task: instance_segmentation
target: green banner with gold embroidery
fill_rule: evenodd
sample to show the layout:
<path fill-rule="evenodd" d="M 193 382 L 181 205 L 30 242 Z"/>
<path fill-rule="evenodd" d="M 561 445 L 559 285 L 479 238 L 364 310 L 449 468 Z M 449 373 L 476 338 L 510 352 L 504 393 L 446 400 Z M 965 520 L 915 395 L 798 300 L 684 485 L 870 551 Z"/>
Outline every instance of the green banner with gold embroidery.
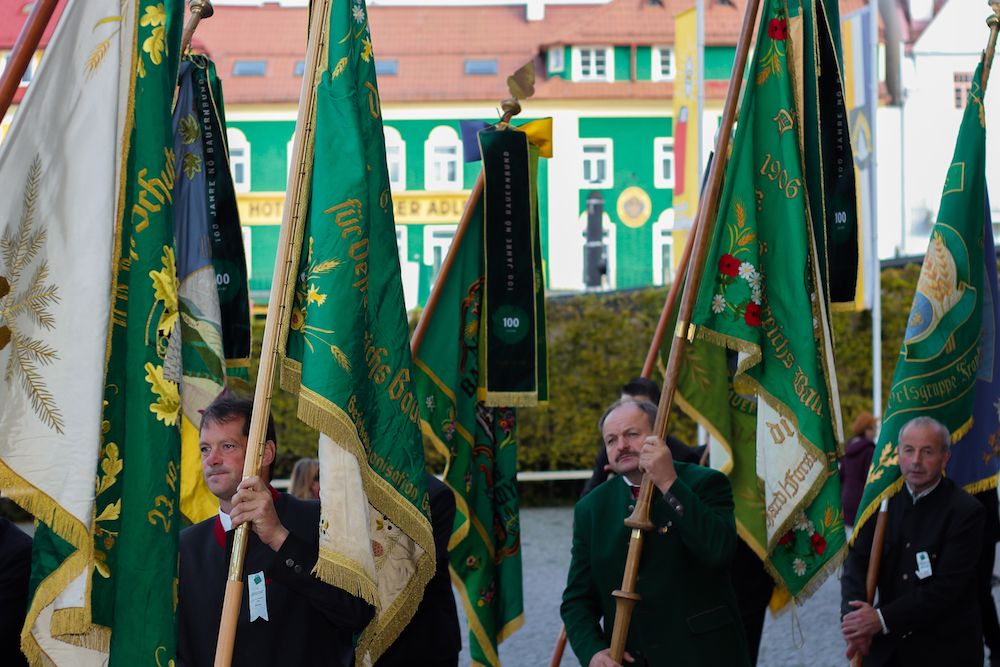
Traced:
<path fill-rule="evenodd" d="M 417 393 L 413 375 L 378 92 L 367 8 L 361 1 L 314 4 L 313 12 L 323 20 L 323 52 L 314 86 L 315 104 L 308 111 L 314 131 L 305 135 L 305 163 L 300 167 L 308 185 L 287 198 L 297 198 L 306 220 L 294 245 L 295 282 L 286 298 L 290 321 L 283 323 L 282 386 L 298 395 L 298 417 L 324 434 L 320 441 L 321 522 L 319 559 L 315 574 L 325 581 L 366 599 L 377 607 L 376 617 L 358 640 L 358 661 L 377 660 L 412 616 L 435 569 L 435 552 L 430 523 Z M 357 522 L 344 522 L 345 508 L 361 510 Z"/>
<path fill-rule="evenodd" d="M 986 144 L 981 63 L 974 75 L 951 164 L 946 175 L 937 218 L 925 256 L 890 391 L 877 446 L 868 475 L 854 535 L 877 510 L 881 500 L 902 488 L 903 482 L 899 469 L 898 432 L 906 422 L 918 416 L 931 416 L 945 425 L 953 436 L 953 458 L 963 456 L 963 436 L 970 430 L 980 361 L 980 336 L 983 325 L 984 283 L 983 242 L 986 210 L 985 152 Z M 970 443 L 978 449 L 983 443 Z"/>
<path fill-rule="evenodd" d="M 170 337 L 179 317 L 178 286 L 174 249 L 174 141 L 171 112 L 176 83 L 183 4 L 178 0 L 156 1 L 140 2 L 134 87 L 134 120 L 129 138 L 129 150 L 121 181 L 123 207 L 117 235 L 117 261 L 113 275 L 113 304 L 105 394 L 104 424 L 93 530 L 95 568 L 92 575 L 93 624 L 110 630 L 110 665 L 167 664 L 176 660 L 177 627 L 174 603 L 180 518 L 179 495 L 180 442 L 178 385 L 164 378 L 164 364 Z"/>
<path fill-rule="evenodd" d="M 732 382 L 738 392 L 756 394 L 756 474 L 763 481 L 766 566 L 781 586 L 800 602 L 816 590 L 841 561 L 845 552 L 839 481 L 836 472 L 840 412 L 827 311 L 808 215 L 797 114 L 787 51 L 786 15 L 783 2 L 771 0 L 764 10 L 727 172 L 714 235 L 692 320 L 700 340 L 740 352 Z"/>

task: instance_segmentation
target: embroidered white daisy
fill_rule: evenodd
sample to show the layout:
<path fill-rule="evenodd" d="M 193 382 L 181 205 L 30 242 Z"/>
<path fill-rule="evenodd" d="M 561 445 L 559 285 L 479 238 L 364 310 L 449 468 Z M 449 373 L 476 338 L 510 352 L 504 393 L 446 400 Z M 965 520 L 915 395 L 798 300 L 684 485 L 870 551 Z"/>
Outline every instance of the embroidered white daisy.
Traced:
<path fill-rule="evenodd" d="M 358 23 L 363 23 L 365 19 L 365 15 L 363 7 L 361 4 L 355 4 L 352 9 L 354 20 Z"/>
<path fill-rule="evenodd" d="M 742 262 L 738 269 L 738 276 L 747 279 L 756 273 L 755 267 L 749 262 Z"/>
<path fill-rule="evenodd" d="M 751 288 L 762 288 L 762 278 L 759 272 L 754 272 L 751 276 L 747 276 L 746 279 Z"/>
<path fill-rule="evenodd" d="M 796 530 L 803 531 L 808 530 L 811 522 L 803 512 L 797 520 L 794 529 Z"/>
<path fill-rule="evenodd" d="M 803 576 L 806 572 L 806 565 L 804 561 L 800 558 L 796 558 L 793 562 L 793 570 L 797 576 Z"/>
<path fill-rule="evenodd" d="M 432 396 L 427 396 L 425 399 L 425 403 L 426 407 L 430 410 L 434 410 L 435 404 L 434 397 Z"/>
<path fill-rule="evenodd" d="M 720 294 L 714 295 L 712 300 L 711 307 L 712 311 L 717 314 L 721 313 L 725 309 L 726 303 L 725 298 Z"/>
<path fill-rule="evenodd" d="M 755 304 L 760 305 L 762 298 L 762 292 L 760 286 L 753 286 L 751 293 L 751 299 Z"/>

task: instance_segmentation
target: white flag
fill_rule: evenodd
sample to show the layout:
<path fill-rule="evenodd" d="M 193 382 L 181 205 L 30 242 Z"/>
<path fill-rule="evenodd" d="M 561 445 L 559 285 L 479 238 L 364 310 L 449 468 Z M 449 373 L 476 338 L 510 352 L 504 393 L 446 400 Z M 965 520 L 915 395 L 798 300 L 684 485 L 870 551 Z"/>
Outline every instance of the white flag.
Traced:
<path fill-rule="evenodd" d="M 22 647 L 31 659 L 40 660 L 42 653 L 56 664 L 106 664 L 107 654 L 81 647 L 91 645 L 90 616 L 87 580 L 94 561 L 90 529 L 94 515 L 95 480 L 101 437 L 105 363 L 108 343 L 113 241 L 118 210 L 122 150 L 135 30 L 135 4 L 116 0 L 69 0 L 0 151 L 0 370 L 0 488 L 44 524 L 36 534 L 36 550 L 49 547 L 58 564 L 39 585 L 28 605 L 28 633 L 22 634 Z M 72 644 L 52 638 L 54 634 L 76 634 Z M 65 541 L 42 539 L 49 531 Z"/>

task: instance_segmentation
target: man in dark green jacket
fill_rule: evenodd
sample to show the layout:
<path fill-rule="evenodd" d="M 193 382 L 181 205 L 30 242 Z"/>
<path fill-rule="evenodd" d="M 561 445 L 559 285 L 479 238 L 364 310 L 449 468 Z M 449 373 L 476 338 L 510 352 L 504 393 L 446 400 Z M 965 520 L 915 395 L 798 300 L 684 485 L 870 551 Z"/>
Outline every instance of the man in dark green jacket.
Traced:
<path fill-rule="evenodd" d="M 572 559 L 561 611 L 571 646 L 584 667 L 607 667 L 618 665 L 608 656 L 615 614 L 613 591 L 621 587 L 631 531 L 622 523 L 632 512 L 634 493 L 646 472 L 657 488 L 650 517 L 658 530 L 646 534 L 635 592 L 642 596 L 633 612 L 626 644 L 625 664 L 680 667 L 741 667 L 750 665 L 746 643 L 728 572 L 737 542 L 731 485 L 723 474 L 697 465 L 674 462 L 664 441 L 653 434 L 656 405 L 620 401 L 609 407 L 599 422 L 612 470 L 622 477 L 602 484 L 576 505 Z"/>

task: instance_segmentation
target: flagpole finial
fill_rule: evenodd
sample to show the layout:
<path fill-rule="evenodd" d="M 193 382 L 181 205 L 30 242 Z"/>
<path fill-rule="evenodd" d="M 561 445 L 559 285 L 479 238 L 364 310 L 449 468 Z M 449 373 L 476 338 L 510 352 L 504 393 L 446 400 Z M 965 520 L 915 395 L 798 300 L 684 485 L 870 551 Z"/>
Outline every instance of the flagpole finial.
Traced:
<path fill-rule="evenodd" d="M 504 100 L 501 104 L 501 108 L 504 112 L 500 123 L 509 123 L 512 117 L 520 113 L 522 109 L 516 97 L 512 97 Z"/>
<path fill-rule="evenodd" d="M 195 31 L 201 19 L 206 18 L 210 18 L 214 13 L 214 8 L 209 0 L 189 0 L 189 6 L 191 14 L 183 32 L 180 52 L 183 58 L 189 47 Z"/>

